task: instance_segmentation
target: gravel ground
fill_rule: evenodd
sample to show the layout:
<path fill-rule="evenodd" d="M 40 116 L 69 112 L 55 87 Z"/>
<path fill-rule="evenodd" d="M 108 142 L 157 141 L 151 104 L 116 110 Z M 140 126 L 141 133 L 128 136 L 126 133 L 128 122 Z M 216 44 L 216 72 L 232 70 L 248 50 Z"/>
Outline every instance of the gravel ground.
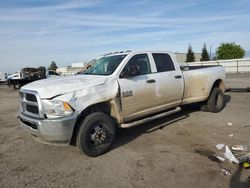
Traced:
<path fill-rule="evenodd" d="M 183 187 L 187 188 L 200 187 L 216 188 L 233 187 L 237 188 L 246 187 L 250 188 L 250 183 L 246 180 L 250 174 L 250 170 L 240 169 L 236 166 L 227 162 L 219 163 L 211 156 L 218 152 L 214 146 L 219 143 L 224 143 L 229 145 L 250 143 L 250 92 L 227 92 L 225 98 L 227 104 L 224 110 L 217 114 L 199 111 L 195 106 L 190 107 L 189 109 L 165 118 L 132 128 L 128 129 L 119 130 L 117 138 L 113 147 L 109 153 L 96 158 L 91 158 L 81 154 L 76 146 L 54 146 L 45 144 L 38 142 L 24 130 L 20 126 L 17 118 L 18 114 L 18 91 L 0 84 L 0 187 L 122 187 Z M 250 87 L 250 74 L 243 74 L 241 75 L 229 75 L 227 79 L 227 86 L 231 87 Z M 231 172 L 231 176 L 224 176 L 221 171 L 221 168 L 228 168 Z M 228 125 L 229 121 L 233 125 Z"/>

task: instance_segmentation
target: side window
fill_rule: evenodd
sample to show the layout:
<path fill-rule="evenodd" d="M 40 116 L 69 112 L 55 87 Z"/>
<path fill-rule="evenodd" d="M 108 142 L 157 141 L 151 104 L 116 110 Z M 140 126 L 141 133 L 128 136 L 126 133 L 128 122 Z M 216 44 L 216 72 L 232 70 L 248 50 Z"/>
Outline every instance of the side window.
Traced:
<path fill-rule="evenodd" d="M 151 73 L 149 59 L 147 54 L 139 54 L 135 55 L 129 60 L 127 64 L 124 68 L 121 74 L 121 77 L 128 77 L 142 75 Z"/>
<path fill-rule="evenodd" d="M 156 65 L 157 71 L 158 72 L 172 71 L 176 69 L 175 68 L 173 62 L 171 58 L 168 54 L 160 53 L 154 53 L 152 54 Z"/>

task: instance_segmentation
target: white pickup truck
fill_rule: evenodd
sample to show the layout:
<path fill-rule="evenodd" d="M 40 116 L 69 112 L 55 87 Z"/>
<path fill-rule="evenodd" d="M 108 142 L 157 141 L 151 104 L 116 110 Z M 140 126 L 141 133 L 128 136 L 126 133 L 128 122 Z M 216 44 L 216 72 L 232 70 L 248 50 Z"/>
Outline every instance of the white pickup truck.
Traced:
<path fill-rule="evenodd" d="M 175 60 L 175 55 L 167 52 L 157 51 L 146 51 L 140 52 L 135 51 L 131 52 L 123 52 L 105 55 L 98 58 L 92 67 L 81 74 L 66 77 L 52 78 L 33 82 L 22 87 L 20 91 L 20 124 L 32 133 L 31 134 L 46 142 L 55 143 L 71 143 L 75 141 L 81 151 L 90 156 L 97 156 L 106 152 L 110 149 L 115 137 L 117 127 L 128 128 L 164 116 L 174 113 L 180 110 L 182 105 L 191 103 L 204 102 L 208 111 L 213 112 L 218 112 L 222 110 L 224 106 L 225 74 L 223 67 L 219 66 L 182 66 Z"/>

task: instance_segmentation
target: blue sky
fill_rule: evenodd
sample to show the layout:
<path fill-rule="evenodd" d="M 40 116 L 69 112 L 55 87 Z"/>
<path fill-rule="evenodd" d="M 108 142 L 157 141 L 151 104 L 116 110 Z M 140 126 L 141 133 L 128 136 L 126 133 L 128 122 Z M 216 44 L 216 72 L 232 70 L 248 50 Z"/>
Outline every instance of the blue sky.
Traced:
<path fill-rule="evenodd" d="M 129 50 L 168 50 L 174 52 L 186 52 L 189 44 L 191 44 L 195 52 L 200 52 L 205 41 L 208 47 L 213 44 L 212 49 L 213 53 L 220 43 L 225 42 L 235 42 L 240 45 L 246 50 L 250 50 L 250 0 L 178 0 L 143 0 L 131 1 L 125 0 L 121 1 L 117 0 L 9 0 L 0 2 L 0 72 L 13 72 L 25 66 L 37 67 L 42 65 L 47 67 L 52 61 L 56 61 L 57 65 L 61 67 L 67 66 L 77 62 L 87 62 L 95 57 L 108 52 L 131 49 Z"/>

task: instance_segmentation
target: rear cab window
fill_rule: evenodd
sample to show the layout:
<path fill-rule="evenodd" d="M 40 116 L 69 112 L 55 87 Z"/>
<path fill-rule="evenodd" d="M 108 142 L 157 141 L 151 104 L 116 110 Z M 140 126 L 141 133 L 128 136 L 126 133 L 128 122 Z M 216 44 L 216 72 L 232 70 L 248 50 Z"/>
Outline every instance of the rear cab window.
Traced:
<path fill-rule="evenodd" d="M 153 59 L 154 59 L 157 71 L 158 72 L 174 71 L 175 69 L 174 63 L 173 62 L 171 58 L 168 54 L 164 53 L 152 53 Z"/>

